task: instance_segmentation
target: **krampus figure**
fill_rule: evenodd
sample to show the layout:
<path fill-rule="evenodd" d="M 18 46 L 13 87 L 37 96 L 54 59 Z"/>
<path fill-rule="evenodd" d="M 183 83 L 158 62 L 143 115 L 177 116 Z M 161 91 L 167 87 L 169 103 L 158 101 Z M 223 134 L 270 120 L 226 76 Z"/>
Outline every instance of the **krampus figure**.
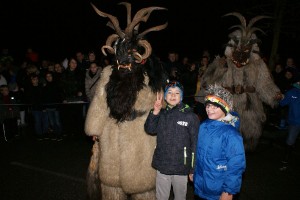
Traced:
<path fill-rule="evenodd" d="M 145 34 L 151 31 L 158 31 L 167 27 L 167 23 L 147 29 L 141 33 L 138 33 L 140 22 L 146 22 L 153 10 L 167 10 L 161 7 L 150 7 L 139 10 L 131 20 L 131 4 L 123 2 L 119 4 L 126 6 L 127 12 L 127 26 L 124 31 L 120 29 L 117 18 L 99 10 L 93 4 L 92 6 L 98 15 L 109 18 L 108 26 L 114 29 L 116 33 L 111 35 L 107 38 L 106 44 L 102 48 L 102 52 L 105 56 L 107 52 L 113 55 L 113 60 L 112 65 L 104 68 L 93 99 L 88 111 L 85 126 L 86 134 L 98 138 L 93 147 L 93 154 L 91 158 L 87 176 L 88 194 L 90 199 L 117 200 L 129 199 L 134 200 L 155 200 L 155 171 L 151 166 L 152 158 L 156 143 L 156 138 L 145 133 L 144 130 L 144 124 L 148 114 L 156 98 L 156 93 L 161 91 L 167 80 L 167 76 L 161 64 L 152 54 L 152 48 L 148 41 L 144 38 Z"/>
<path fill-rule="evenodd" d="M 263 30 L 253 27 L 254 23 L 264 18 L 268 18 L 265 16 L 258 16 L 251 19 L 247 25 L 244 17 L 239 13 L 234 12 L 224 15 L 227 16 L 236 16 L 241 21 L 241 25 L 237 25 L 232 28 L 239 28 L 229 35 L 230 40 L 227 44 L 225 51 L 225 58 L 217 57 L 215 59 L 210 65 L 203 76 L 203 89 L 208 85 L 216 83 L 221 85 L 230 91 L 234 96 L 234 110 L 239 113 L 241 120 L 240 131 L 243 136 L 246 150 L 251 151 L 255 150 L 259 139 L 262 133 L 262 128 L 263 122 L 267 119 L 264 111 L 263 102 L 272 107 L 274 107 L 277 103 L 276 99 L 280 98 L 280 91 L 273 81 L 265 62 L 260 56 L 258 43 L 259 41 L 254 32 Z"/>

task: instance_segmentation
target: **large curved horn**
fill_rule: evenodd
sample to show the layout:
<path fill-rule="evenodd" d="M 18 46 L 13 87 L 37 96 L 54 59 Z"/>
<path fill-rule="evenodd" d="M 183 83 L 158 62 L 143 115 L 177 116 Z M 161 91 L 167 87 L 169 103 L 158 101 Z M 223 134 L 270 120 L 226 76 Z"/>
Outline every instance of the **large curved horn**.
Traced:
<path fill-rule="evenodd" d="M 139 63 L 143 61 L 141 60 L 144 60 L 148 58 L 151 54 L 152 52 L 152 48 L 149 42 L 146 40 L 141 39 L 141 40 L 138 41 L 138 45 L 144 48 L 145 50 L 144 54 L 142 56 L 141 54 L 141 59 L 136 61 Z"/>
<path fill-rule="evenodd" d="M 131 4 L 127 2 L 122 2 L 118 4 L 120 5 L 124 5 L 126 7 L 127 13 L 127 24 L 128 26 L 131 22 Z"/>
<path fill-rule="evenodd" d="M 138 23 L 142 21 L 146 23 L 152 11 L 157 10 L 167 10 L 166 8 L 160 7 L 147 7 L 149 8 L 144 8 L 139 10 L 135 15 L 131 23 L 126 27 L 125 32 L 126 37 L 131 38 L 133 34 L 133 30 Z"/>
<path fill-rule="evenodd" d="M 101 11 L 98 9 L 97 8 L 92 2 L 91 4 L 92 6 L 96 12 L 96 13 L 102 17 L 108 17 L 111 21 L 111 22 L 113 25 L 114 29 L 116 32 L 120 37 L 121 38 L 123 39 L 125 36 L 125 35 L 122 31 L 119 25 L 119 22 L 116 17 Z"/>
<path fill-rule="evenodd" d="M 246 24 L 246 20 L 240 13 L 236 12 L 233 12 L 223 15 L 223 17 L 230 16 L 236 16 L 240 21 L 243 27 L 244 25 L 245 29 L 247 27 Z"/>
<path fill-rule="evenodd" d="M 113 34 L 109 36 L 106 41 L 106 45 L 104 45 L 101 49 L 102 52 L 106 57 L 107 55 L 105 51 L 106 48 L 110 54 L 115 54 L 115 51 L 113 47 L 112 48 L 112 43 L 119 39 L 119 36 L 117 34 Z"/>
<path fill-rule="evenodd" d="M 266 18 L 273 18 L 269 16 L 257 16 L 253 18 L 249 21 L 247 28 L 250 29 L 254 24 L 255 23 L 260 20 Z"/>
<path fill-rule="evenodd" d="M 150 28 L 144 31 L 138 35 L 138 38 L 142 38 L 143 37 L 148 33 L 154 31 L 159 31 L 165 29 L 168 25 L 167 21 L 166 23 L 161 25 Z"/>
<path fill-rule="evenodd" d="M 250 29 L 247 33 L 247 37 L 250 37 L 252 34 L 253 33 L 257 31 L 259 31 L 265 35 L 267 34 L 261 29 L 259 28 L 254 28 Z"/>

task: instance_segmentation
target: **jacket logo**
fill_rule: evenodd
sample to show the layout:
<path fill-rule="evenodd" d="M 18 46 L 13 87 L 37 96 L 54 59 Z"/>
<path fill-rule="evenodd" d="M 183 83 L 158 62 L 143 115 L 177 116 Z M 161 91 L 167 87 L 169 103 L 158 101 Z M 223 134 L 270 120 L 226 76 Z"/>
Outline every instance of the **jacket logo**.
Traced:
<path fill-rule="evenodd" d="M 227 170 L 227 166 L 225 165 L 218 165 L 216 169 L 219 170 L 223 169 L 225 172 Z"/>
<path fill-rule="evenodd" d="M 179 121 L 176 123 L 182 126 L 188 126 L 188 122 L 183 121 Z"/>

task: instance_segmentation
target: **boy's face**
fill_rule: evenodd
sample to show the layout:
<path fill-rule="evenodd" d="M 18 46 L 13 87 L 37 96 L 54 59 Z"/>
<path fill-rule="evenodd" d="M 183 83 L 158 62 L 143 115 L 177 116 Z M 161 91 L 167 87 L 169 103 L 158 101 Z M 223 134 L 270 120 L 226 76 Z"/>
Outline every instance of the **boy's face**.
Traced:
<path fill-rule="evenodd" d="M 165 99 L 169 105 L 173 107 L 174 106 L 175 106 L 181 102 L 181 92 L 179 88 L 175 87 L 170 87 L 167 92 Z"/>
<path fill-rule="evenodd" d="M 221 108 L 215 105 L 208 103 L 206 106 L 206 111 L 209 119 L 215 120 L 219 120 L 225 117 L 225 113 L 221 110 Z"/>

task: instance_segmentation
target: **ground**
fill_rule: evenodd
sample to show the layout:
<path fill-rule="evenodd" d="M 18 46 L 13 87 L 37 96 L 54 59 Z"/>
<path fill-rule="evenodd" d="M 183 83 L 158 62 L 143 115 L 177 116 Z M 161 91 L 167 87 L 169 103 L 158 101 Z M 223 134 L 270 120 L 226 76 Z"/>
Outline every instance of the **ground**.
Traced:
<path fill-rule="evenodd" d="M 6 142 L 0 137 L 1 166 L 0 179 L 0 195 L 2 200 L 86 200 L 86 187 L 85 178 L 91 152 L 92 141 L 82 133 L 82 135 L 76 135 L 70 134 L 64 138 L 61 142 L 49 140 L 38 141 L 34 138 L 30 130 L 26 130 L 22 136 Z M 299 140 L 297 142 L 299 145 L 294 150 L 290 164 L 286 171 L 279 171 L 281 165 L 280 161 L 282 157 L 284 149 L 284 139 L 286 135 L 286 130 L 279 130 L 273 126 L 266 125 L 258 146 L 255 152 L 249 152 L 246 154 L 247 162 L 247 168 L 244 175 L 241 192 L 239 196 L 239 200 L 283 200 L 300 199 L 299 187 L 300 173 L 299 167 L 300 163 L 300 155 Z M 187 200 L 194 200 L 192 185 L 190 183 L 188 189 Z M 174 199 L 171 195 L 170 199 Z"/>

